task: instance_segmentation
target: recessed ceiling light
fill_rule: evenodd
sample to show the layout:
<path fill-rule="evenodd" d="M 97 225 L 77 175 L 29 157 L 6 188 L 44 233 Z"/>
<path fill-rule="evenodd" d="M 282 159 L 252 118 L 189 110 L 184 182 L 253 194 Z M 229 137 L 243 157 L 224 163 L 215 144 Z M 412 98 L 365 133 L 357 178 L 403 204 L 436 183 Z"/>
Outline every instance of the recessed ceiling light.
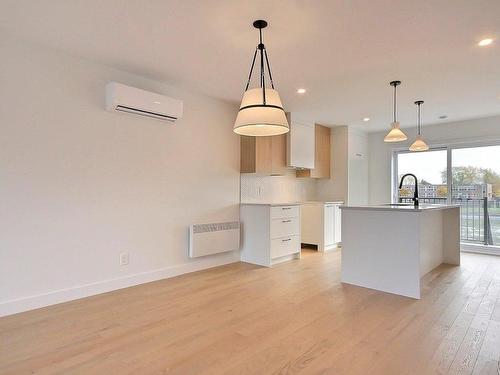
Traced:
<path fill-rule="evenodd" d="M 446 115 L 443 115 L 439 116 L 439 119 L 446 119 L 449 117 Z"/>
<path fill-rule="evenodd" d="M 365 117 L 364 116 L 363 121 L 366 122 L 370 121 L 370 118 L 369 117 Z"/>
<path fill-rule="evenodd" d="M 152 102 L 155 104 L 161 104 L 161 102 L 157 101 Z"/>
<path fill-rule="evenodd" d="M 484 39 L 481 39 L 483 40 L 479 41 L 478 45 L 481 46 L 487 46 L 491 44 L 492 44 L 493 40 L 494 39 L 488 38 Z"/>
<path fill-rule="evenodd" d="M 306 93 L 306 89 L 302 88 L 299 88 L 297 91 L 298 94 L 302 94 Z"/>

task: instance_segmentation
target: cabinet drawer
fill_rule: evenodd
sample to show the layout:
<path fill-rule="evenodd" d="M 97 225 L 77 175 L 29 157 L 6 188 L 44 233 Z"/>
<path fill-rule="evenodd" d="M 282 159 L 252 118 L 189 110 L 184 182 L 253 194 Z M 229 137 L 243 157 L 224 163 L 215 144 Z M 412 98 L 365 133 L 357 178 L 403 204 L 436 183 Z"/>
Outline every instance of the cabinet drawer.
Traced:
<path fill-rule="evenodd" d="M 300 206 L 296 205 L 298 206 L 281 206 L 271 207 L 271 219 L 281 218 L 298 217 L 299 217 L 300 207 Z"/>
<path fill-rule="evenodd" d="M 296 235 L 294 236 L 289 236 L 280 238 L 272 239 L 271 242 L 271 257 L 272 259 L 284 256 L 291 254 L 300 252 L 300 237 Z"/>
<path fill-rule="evenodd" d="M 300 224 L 299 217 L 292 217 L 288 218 L 280 218 L 271 220 L 271 229 L 270 227 L 271 238 L 277 238 L 286 236 L 297 235 L 300 233 Z"/>

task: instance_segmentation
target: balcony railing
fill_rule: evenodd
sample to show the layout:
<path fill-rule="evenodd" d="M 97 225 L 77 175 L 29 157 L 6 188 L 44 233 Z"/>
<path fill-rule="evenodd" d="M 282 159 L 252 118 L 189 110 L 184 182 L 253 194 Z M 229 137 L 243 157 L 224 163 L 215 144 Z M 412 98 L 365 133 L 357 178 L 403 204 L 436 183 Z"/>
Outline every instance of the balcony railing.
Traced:
<path fill-rule="evenodd" d="M 451 203 L 460 205 L 461 219 L 461 241 L 467 242 L 480 243 L 487 245 L 498 245 L 500 240 L 500 221 L 494 231 L 499 238 L 494 239 L 490 217 L 490 211 L 497 210 L 498 201 L 489 201 L 488 198 L 478 199 L 453 198 Z M 437 204 L 447 204 L 447 198 L 435 198 L 437 197 L 427 198 L 419 198 L 420 203 Z M 404 203 L 412 203 L 412 199 L 408 197 L 399 197 L 399 202 Z"/>

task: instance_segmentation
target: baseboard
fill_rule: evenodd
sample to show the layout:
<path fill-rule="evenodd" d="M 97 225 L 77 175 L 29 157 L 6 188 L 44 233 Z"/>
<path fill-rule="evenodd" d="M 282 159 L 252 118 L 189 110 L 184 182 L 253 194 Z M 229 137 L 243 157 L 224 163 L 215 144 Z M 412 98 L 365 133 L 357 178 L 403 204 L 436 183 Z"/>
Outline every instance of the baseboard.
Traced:
<path fill-rule="evenodd" d="M 341 247 L 341 243 L 336 243 L 336 244 L 324 248 L 323 252 L 328 252 L 340 249 Z"/>
<path fill-rule="evenodd" d="M 491 246 L 479 244 L 461 243 L 460 248 L 461 251 L 464 252 L 475 253 L 491 255 L 500 256 L 500 247 L 498 246 Z"/>
<path fill-rule="evenodd" d="M 76 286 L 69 288 L 61 289 L 41 294 L 0 302 L 0 317 L 14 314 L 60 303 L 82 298 L 146 283 L 206 269 L 236 262 L 240 260 L 238 251 L 217 256 L 211 256 L 206 259 L 202 259 L 191 262 L 125 276 Z"/>

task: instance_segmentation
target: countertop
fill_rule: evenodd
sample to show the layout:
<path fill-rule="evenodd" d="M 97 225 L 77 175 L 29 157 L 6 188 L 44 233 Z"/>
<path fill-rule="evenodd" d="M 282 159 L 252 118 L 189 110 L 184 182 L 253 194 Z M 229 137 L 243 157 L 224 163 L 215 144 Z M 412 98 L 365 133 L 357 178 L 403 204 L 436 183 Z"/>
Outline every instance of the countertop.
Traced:
<path fill-rule="evenodd" d="M 293 206 L 300 205 L 303 203 L 299 202 L 280 202 L 276 203 L 240 203 L 240 205 L 261 205 L 274 207 L 275 206 Z"/>
<path fill-rule="evenodd" d="M 306 201 L 302 202 L 284 202 L 272 203 L 266 202 L 244 203 L 239 203 L 242 205 L 256 205 L 277 206 L 292 206 L 308 204 L 342 204 L 345 202 L 341 201 Z"/>
<path fill-rule="evenodd" d="M 389 204 L 385 205 L 363 206 L 341 206 L 340 208 L 344 210 L 352 210 L 385 211 L 392 211 L 415 212 L 419 212 L 431 210 L 440 210 L 460 207 L 460 205 L 456 205 L 424 204 L 420 204 L 418 208 L 414 208 L 413 204 L 405 205 L 392 205 Z"/>
<path fill-rule="evenodd" d="M 300 204 L 342 204 L 345 202 L 341 201 L 305 201 Z"/>

